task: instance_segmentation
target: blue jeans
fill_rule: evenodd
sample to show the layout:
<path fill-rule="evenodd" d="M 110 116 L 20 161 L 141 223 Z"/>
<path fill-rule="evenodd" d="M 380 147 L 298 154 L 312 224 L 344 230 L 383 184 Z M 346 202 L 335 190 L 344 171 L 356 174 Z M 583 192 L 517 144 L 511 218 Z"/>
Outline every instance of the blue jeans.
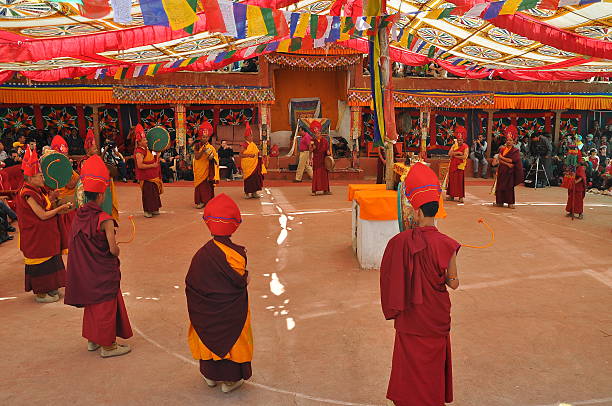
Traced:
<path fill-rule="evenodd" d="M 7 217 L 11 219 L 13 221 L 17 220 L 17 216 L 16 214 L 4 201 L 0 200 L 0 216 L 6 220 L 8 223 Z"/>

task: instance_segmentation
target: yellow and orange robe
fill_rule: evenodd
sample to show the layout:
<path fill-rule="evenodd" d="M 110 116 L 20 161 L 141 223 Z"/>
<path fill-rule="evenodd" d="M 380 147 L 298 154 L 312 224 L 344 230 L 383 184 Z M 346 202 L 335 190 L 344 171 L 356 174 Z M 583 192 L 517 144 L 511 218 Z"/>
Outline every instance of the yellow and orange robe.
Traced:
<path fill-rule="evenodd" d="M 251 194 L 263 189 L 263 177 L 267 172 L 262 160 L 259 156 L 260 150 L 254 142 L 245 142 L 243 145 L 244 148 L 243 153 L 248 154 L 254 154 L 254 157 L 241 157 L 241 167 L 243 172 L 244 186 L 244 190 L 245 194 Z"/>
<path fill-rule="evenodd" d="M 186 291 L 190 322 L 188 333 L 188 342 L 193 358 L 200 361 L 200 372 L 209 379 L 217 381 L 234 381 L 251 378 L 251 363 L 253 356 L 253 336 L 248 305 L 246 255 L 244 248 L 233 244 L 228 237 L 216 237 L 200 249 L 193 258 L 186 280 Z M 208 347 L 204 342 L 210 343 Z"/>
<path fill-rule="evenodd" d="M 194 157 L 193 162 L 194 184 L 194 200 L 196 204 L 202 204 L 206 205 L 210 199 L 214 198 L 214 190 L 215 184 L 219 182 L 220 178 L 219 173 L 219 158 L 216 150 L 211 144 L 207 143 L 201 147 L 197 152 L 205 151 L 199 160 Z"/>

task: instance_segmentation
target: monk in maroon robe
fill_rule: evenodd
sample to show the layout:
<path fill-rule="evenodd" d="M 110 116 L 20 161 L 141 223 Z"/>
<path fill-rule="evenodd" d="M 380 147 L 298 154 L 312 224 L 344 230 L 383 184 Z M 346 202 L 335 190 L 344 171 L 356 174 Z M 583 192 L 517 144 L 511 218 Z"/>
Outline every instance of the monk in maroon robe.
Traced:
<path fill-rule="evenodd" d="M 232 242 L 230 238 L 242 221 L 239 209 L 235 202 L 225 194 L 220 194 L 209 202 L 205 207 L 203 218 L 213 237 L 193 257 L 186 279 L 186 293 L 190 324 L 188 338 L 190 349 L 194 358 L 199 360 L 201 372 L 208 387 L 214 387 L 221 381 L 223 392 L 229 392 L 241 386 L 243 382 L 251 377 L 251 362 L 253 354 L 253 341 L 250 318 L 247 287 L 249 279 L 246 269 L 247 260 L 245 248 Z"/>
<path fill-rule="evenodd" d="M 157 155 L 153 155 L 148 148 L 147 139 L 142 126 L 138 124 L 135 129 L 136 145 L 134 153 L 136 178 L 139 182 L 142 194 L 142 204 L 145 218 L 150 218 L 155 215 L 160 215 L 159 210 L 162 205 L 160 196 L 163 192 L 163 187 L 160 163 Z"/>
<path fill-rule="evenodd" d="M 515 199 L 514 187 L 523 182 L 524 178 L 522 162 L 520 155 L 520 151 L 514 146 L 518 135 L 518 129 L 513 125 L 507 128 L 506 133 L 506 144 L 500 148 L 497 158 L 499 165 L 497 172 L 495 193 L 497 206 L 503 207 L 504 203 L 510 208 L 514 209 Z"/>
<path fill-rule="evenodd" d="M 586 168 L 581 162 L 576 169 L 574 184 L 568 188 L 568 197 L 565 210 L 567 213 L 566 217 L 573 217 L 576 213 L 578 219 L 583 219 L 583 213 L 584 209 L 583 206 L 586 189 Z"/>
<path fill-rule="evenodd" d="M 40 303 L 50 303 L 60 300 L 60 294 L 58 289 L 65 286 L 65 269 L 61 254 L 61 241 L 58 220 L 58 215 L 68 212 L 72 206 L 69 202 L 54 208 L 52 201 L 56 200 L 54 196 L 56 192 L 48 194 L 44 185 L 44 180 L 36 152 L 28 147 L 22 161 L 22 167 L 24 174 L 24 182 L 17 194 L 15 202 L 20 234 L 19 239 L 20 249 L 23 253 L 25 265 L 25 291 L 33 291 L 36 301 Z"/>
<path fill-rule="evenodd" d="M 447 194 L 450 201 L 454 200 L 457 197 L 460 203 L 464 203 L 465 191 L 465 170 L 469 149 L 468 145 L 465 142 L 467 134 L 465 127 L 458 125 L 455 129 L 456 142 L 451 147 L 448 154 L 451 159 L 449 164 L 448 181 Z"/>
<path fill-rule="evenodd" d="M 82 336 L 88 340 L 88 351 L 94 351 L 103 346 L 100 355 L 104 358 L 123 355 L 131 351 L 129 345 L 117 344 L 116 337 L 129 338 L 133 335 L 120 289 L 121 277 L 119 259 L 119 249 L 115 240 L 116 221 L 101 208 L 107 186 L 110 182 L 109 172 L 99 155 L 93 155 L 83 165 L 81 171 L 81 179 L 88 203 L 78 209 L 71 230 L 68 258 L 65 304 L 84 308 Z"/>
<path fill-rule="evenodd" d="M 310 130 L 314 135 L 314 139 L 311 143 L 311 147 L 313 163 L 312 192 L 313 197 L 319 190 L 328 195 L 331 194 L 329 183 L 329 173 L 325 165 L 325 159 L 329 154 L 329 144 L 327 140 L 321 133 L 322 127 L 320 121 L 313 121 L 310 125 Z"/>
<path fill-rule="evenodd" d="M 434 224 L 441 189 L 436 175 L 431 169 L 418 162 L 409 172 L 405 181 L 407 197 L 414 209 L 417 227 L 401 232 L 389 241 L 382 260 L 380 272 L 381 304 L 386 320 L 393 320 L 396 333 L 391 372 L 387 396 L 396 406 L 442 406 L 453 401 L 450 333 L 450 299 L 446 287 L 457 288 L 459 284 L 457 274 L 456 257 L 460 244 L 437 230 Z"/>

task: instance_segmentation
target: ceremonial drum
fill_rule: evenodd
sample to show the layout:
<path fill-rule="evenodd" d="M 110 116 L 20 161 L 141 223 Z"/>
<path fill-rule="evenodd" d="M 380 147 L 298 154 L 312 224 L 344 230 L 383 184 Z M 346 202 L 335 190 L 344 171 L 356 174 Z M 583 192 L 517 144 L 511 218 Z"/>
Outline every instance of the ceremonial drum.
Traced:
<path fill-rule="evenodd" d="M 329 155 L 327 155 L 324 161 L 325 167 L 327 170 L 328 171 L 333 171 L 333 170 L 335 166 L 335 161 L 333 157 Z"/>
<path fill-rule="evenodd" d="M 46 185 L 52 189 L 59 189 L 65 187 L 71 180 L 73 171 L 71 162 L 65 155 L 56 152 L 52 152 L 41 157 L 40 161 L 41 169 Z"/>
<path fill-rule="evenodd" d="M 161 127 L 153 127 L 147 131 L 146 138 L 147 138 L 148 148 L 153 151 L 160 152 L 166 149 L 170 146 L 170 137 L 168 132 L 165 128 Z"/>
<path fill-rule="evenodd" d="M 83 186 L 80 178 L 75 188 L 75 202 L 77 208 L 81 207 L 89 201 L 85 195 Z M 103 211 L 112 216 L 113 215 L 112 208 L 113 201 L 112 200 L 112 194 L 111 189 L 109 184 L 105 192 L 105 197 L 102 203 L 101 207 Z"/>

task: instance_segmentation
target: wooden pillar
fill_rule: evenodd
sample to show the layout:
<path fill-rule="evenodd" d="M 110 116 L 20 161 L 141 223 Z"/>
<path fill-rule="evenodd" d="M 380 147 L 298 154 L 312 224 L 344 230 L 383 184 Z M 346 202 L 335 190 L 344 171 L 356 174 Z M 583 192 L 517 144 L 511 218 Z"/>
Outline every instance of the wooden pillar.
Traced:
<path fill-rule="evenodd" d="M 269 135 L 270 135 L 270 104 L 260 104 L 259 107 L 260 137 L 262 144 L 262 152 L 264 156 L 267 156 L 269 152 L 270 139 Z"/>
<path fill-rule="evenodd" d="M 493 122 L 494 114 L 496 110 L 485 110 L 487 113 L 487 128 L 486 139 L 487 145 L 486 156 L 487 158 L 491 158 L 492 146 L 493 137 L 492 139 L 493 126 Z"/>
<path fill-rule="evenodd" d="M 385 175 L 386 186 L 387 190 L 393 190 L 395 186 L 395 182 L 393 170 L 394 164 L 394 148 L 397 138 L 395 120 L 395 112 L 392 87 L 392 78 L 391 59 L 389 53 L 389 28 L 380 28 L 378 34 L 380 49 L 381 83 L 383 90 L 383 110 L 385 126 L 385 133 L 381 135 L 385 143 L 385 158 L 386 162 Z"/>
<path fill-rule="evenodd" d="M 560 138 L 560 134 L 561 114 L 566 110 L 555 110 L 554 132 L 553 138 L 553 142 L 555 149 L 557 149 L 559 145 Z"/>
<path fill-rule="evenodd" d="M 176 142 L 175 147 L 179 153 L 184 154 L 186 150 L 186 106 L 183 104 L 175 104 L 175 120 Z"/>
<path fill-rule="evenodd" d="M 352 142 L 352 151 L 351 168 L 360 168 L 359 157 L 359 140 L 362 134 L 362 106 L 350 106 L 351 116 L 351 126 L 350 131 Z"/>
<path fill-rule="evenodd" d="M 429 133 L 429 129 L 431 113 L 431 107 L 422 107 L 420 110 L 420 115 L 419 122 L 421 134 L 420 151 L 419 155 L 422 160 L 425 160 L 427 157 L 427 148 L 426 144 L 427 136 Z"/>
<path fill-rule="evenodd" d="M 100 148 L 102 147 L 100 143 L 100 136 L 99 115 L 99 105 L 94 105 L 92 106 L 93 112 L 93 130 L 94 132 L 96 145 Z"/>

